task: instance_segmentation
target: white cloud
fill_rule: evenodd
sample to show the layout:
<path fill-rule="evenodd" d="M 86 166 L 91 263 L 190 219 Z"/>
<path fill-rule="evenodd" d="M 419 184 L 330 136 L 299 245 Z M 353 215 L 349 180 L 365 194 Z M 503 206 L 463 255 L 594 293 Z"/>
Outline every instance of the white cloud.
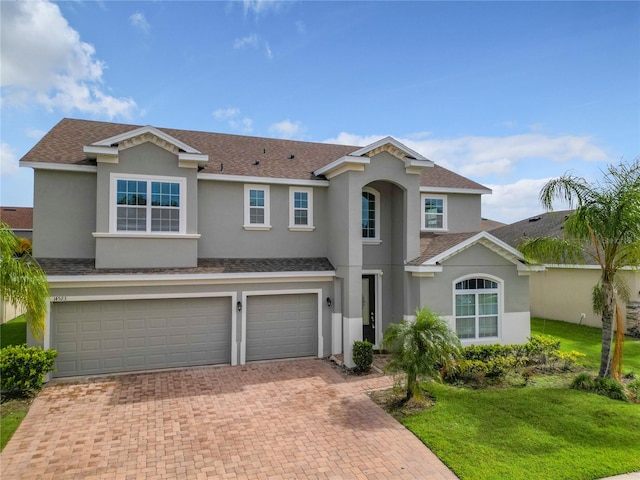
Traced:
<path fill-rule="evenodd" d="M 0 173 L 2 176 L 15 174 L 19 171 L 19 167 L 18 160 L 13 149 L 5 142 L 0 142 Z"/>
<path fill-rule="evenodd" d="M 300 122 L 292 122 L 288 119 L 279 122 L 274 124 L 269 127 L 269 131 L 273 134 L 281 138 L 288 139 L 292 139 L 297 137 L 303 133 L 305 129 Z"/>
<path fill-rule="evenodd" d="M 219 121 L 226 121 L 230 127 L 243 133 L 250 133 L 253 129 L 253 119 L 246 117 L 241 118 L 241 113 L 240 109 L 233 107 L 224 109 L 218 109 L 213 112 L 214 118 Z"/>
<path fill-rule="evenodd" d="M 34 2 L 1 2 L 2 13 L 0 17 L 2 78 L 2 106 L 35 103 L 43 105 L 50 109 L 60 109 L 64 111 L 77 110 L 111 118 L 118 116 L 128 117 L 138 108 L 132 98 L 116 98 L 103 92 L 103 73 L 106 67 L 103 61 L 95 58 L 95 47 L 80 40 L 79 33 L 71 27 L 62 15 L 58 6 L 48 1 Z"/>
<path fill-rule="evenodd" d="M 213 112 L 214 117 L 218 120 L 227 120 L 231 118 L 233 118 L 239 115 L 240 114 L 240 110 L 236 108 L 228 108 L 224 109 L 218 109 Z"/>
<path fill-rule="evenodd" d="M 303 34 L 306 33 L 306 26 L 304 22 L 300 21 L 296 21 L 295 24 L 297 33 Z"/>
<path fill-rule="evenodd" d="M 140 12 L 136 12 L 129 17 L 130 24 L 135 28 L 141 31 L 146 34 L 150 32 L 150 25 L 147 20 L 144 14 Z"/>
<path fill-rule="evenodd" d="M 268 42 L 265 42 L 265 54 L 268 59 L 273 59 L 273 54 Z"/>
<path fill-rule="evenodd" d="M 25 132 L 26 136 L 33 139 L 40 140 L 47 132 L 43 130 L 32 128 L 28 128 Z"/>
<path fill-rule="evenodd" d="M 611 161 L 603 149 L 594 144 L 590 136 L 574 136 L 568 135 L 555 137 L 546 135 L 529 133 L 499 137 L 487 137 L 471 136 L 449 139 L 416 139 L 413 134 L 406 138 L 396 138 L 402 143 L 442 166 L 449 168 L 463 175 L 481 177 L 493 174 L 507 175 L 518 162 L 529 159 L 546 159 L 556 162 L 563 162 L 575 159 L 591 162 Z M 330 143 L 336 143 L 352 145 L 366 145 L 383 137 L 381 136 L 363 136 L 342 132 L 335 138 L 326 141 Z"/>
<path fill-rule="evenodd" d="M 272 11 L 276 12 L 280 10 L 288 3 L 293 3 L 289 0 L 243 0 L 243 6 L 244 14 L 252 13 L 258 16 L 268 12 Z"/>
<path fill-rule="evenodd" d="M 252 34 L 252 35 L 241 38 L 234 40 L 234 49 L 243 49 L 249 47 L 258 48 L 258 38 L 256 34 Z"/>
<path fill-rule="evenodd" d="M 550 178 L 544 178 L 540 179 L 522 179 L 510 184 L 500 185 L 485 185 L 493 190 L 492 195 L 483 195 L 482 200 L 482 213 L 483 217 L 500 221 L 504 223 L 512 223 L 543 212 L 544 210 L 539 201 L 539 193 L 542 187 Z"/>

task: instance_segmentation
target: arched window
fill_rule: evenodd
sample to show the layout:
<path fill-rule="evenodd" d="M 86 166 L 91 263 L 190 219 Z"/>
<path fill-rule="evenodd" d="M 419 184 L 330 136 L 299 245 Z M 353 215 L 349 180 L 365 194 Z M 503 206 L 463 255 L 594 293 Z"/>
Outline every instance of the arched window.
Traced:
<path fill-rule="evenodd" d="M 366 240 L 379 240 L 379 225 L 380 221 L 379 216 L 379 193 L 375 190 L 371 188 L 365 187 L 362 192 L 362 238 Z"/>
<path fill-rule="evenodd" d="M 498 337 L 499 315 L 499 286 L 496 281 L 485 278 L 470 278 L 455 283 L 455 313 L 456 331 L 460 339 L 478 339 Z"/>

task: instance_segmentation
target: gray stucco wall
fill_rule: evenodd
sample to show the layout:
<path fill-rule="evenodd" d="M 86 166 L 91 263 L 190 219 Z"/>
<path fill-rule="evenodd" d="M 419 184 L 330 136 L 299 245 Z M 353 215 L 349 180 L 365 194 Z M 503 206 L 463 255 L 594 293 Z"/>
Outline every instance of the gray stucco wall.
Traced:
<path fill-rule="evenodd" d="M 198 247 L 198 255 L 202 258 L 224 257 L 229 258 L 290 257 L 327 257 L 327 187 L 313 187 L 313 220 L 315 231 L 289 231 L 289 185 L 270 185 L 270 222 L 272 229 L 265 231 L 247 230 L 243 229 L 244 219 L 244 184 L 239 182 L 227 182 L 200 180 L 198 184 L 199 226 L 201 236 Z"/>
<path fill-rule="evenodd" d="M 197 169 L 179 167 L 178 156 L 152 143 L 144 143 L 118 152 L 118 164 L 98 163 L 97 186 L 93 197 L 97 199 L 96 211 L 97 225 L 96 232 L 105 233 L 110 231 L 109 218 L 110 208 L 115 208 L 110 197 L 112 173 L 186 178 L 186 234 L 198 234 L 198 196 Z M 118 238 L 96 238 L 96 266 L 100 268 L 145 267 L 188 267 L 197 265 L 197 239 L 148 239 L 116 237 Z"/>
<path fill-rule="evenodd" d="M 474 245 L 443 263 L 443 271 L 432 277 L 413 277 L 419 284 L 420 295 L 418 308 L 424 306 L 437 313 L 444 315 L 453 315 L 453 296 L 454 282 L 465 275 L 476 274 L 480 276 L 489 274 L 504 281 L 504 291 L 503 295 L 505 312 L 524 312 L 529 311 L 529 277 L 525 275 L 519 276 L 515 265 L 482 245 Z"/>
<path fill-rule="evenodd" d="M 95 241 L 92 235 L 96 226 L 96 174 L 74 172 L 34 170 L 34 212 L 33 253 L 36 258 L 95 258 Z"/>
<path fill-rule="evenodd" d="M 448 231 L 451 233 L 480 231 L 481 227 L 481 195 L 477 194 L 455 194 L 447 193 L 448 221 Z"/>

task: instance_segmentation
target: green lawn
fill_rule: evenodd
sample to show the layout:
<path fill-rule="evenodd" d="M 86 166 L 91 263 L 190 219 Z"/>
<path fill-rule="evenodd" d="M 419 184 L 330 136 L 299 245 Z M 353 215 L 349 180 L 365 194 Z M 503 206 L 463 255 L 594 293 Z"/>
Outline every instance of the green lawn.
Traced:
<path fill-rule="evenodd" d="M 601 329 L 554 320 L 531 318 L 531 333 L 549 335 L 561 340 L 561 351 L 570 351 L 575 350 L 587 355 L 579 362 L 588 368 L 598 370 L 600 363 L 601 341 Z M 640 376 L 640 340 L 626 337 L 623 349 L 623 372 L 633 371 Z"/>
<path fill-rule="evenodd" d="M 525 388 L 473 390 L 431 383 L 427 388 L 436 400 L 435 407 L 403 420 L 404 424 L 416 435 L 463 480 L 516 479 L 545 479 L 564 480 L 593 479 L 640 470 L 640 406 L 613 400 L 596 395 L 564 388 Z"/>
<path fill-rule="evenodd" d="M 26 343 L 26 319 L 25 315 L 22 315 L 4 324 L 0 325 L 0 349 L 10 345 L 18 345 Z"/>
<path fill-rule="evenodd" d="M 513 479 L 578 480 L 594 479 L 640 470 L 640 405 L 630 404 L 589 393 L 568 389 L 567 385 L 575 374 L 541 376 L 533 378 L 528 387 L 475 390 L 430 383 L 428 389 L 435 398 L 435 407 L 401 421 L 463 480 Z M 575 350 L 585 354 L 582 364 L 595 374 L 599 366 L 601 330 L 560 321 L 532 319 L 531 333 L 550 335 L 560 340 L 562 351 Z M 640 373 L 640 341 L 627 338 L 624 345 L 623 370 Z"/>

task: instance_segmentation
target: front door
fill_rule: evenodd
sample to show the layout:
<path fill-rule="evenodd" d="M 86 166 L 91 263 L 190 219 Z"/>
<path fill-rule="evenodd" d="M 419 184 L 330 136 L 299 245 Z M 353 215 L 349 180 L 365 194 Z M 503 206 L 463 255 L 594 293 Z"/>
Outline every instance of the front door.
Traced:
<path fill-rule="evenodd" d="M 368 341 L 375 345 L 376 341 L 375 328 L 376 324 L 375 299 L 375 275 L 364 275 L 362 278 L 362 310 L 363 332 L 363 339 Z"/>

